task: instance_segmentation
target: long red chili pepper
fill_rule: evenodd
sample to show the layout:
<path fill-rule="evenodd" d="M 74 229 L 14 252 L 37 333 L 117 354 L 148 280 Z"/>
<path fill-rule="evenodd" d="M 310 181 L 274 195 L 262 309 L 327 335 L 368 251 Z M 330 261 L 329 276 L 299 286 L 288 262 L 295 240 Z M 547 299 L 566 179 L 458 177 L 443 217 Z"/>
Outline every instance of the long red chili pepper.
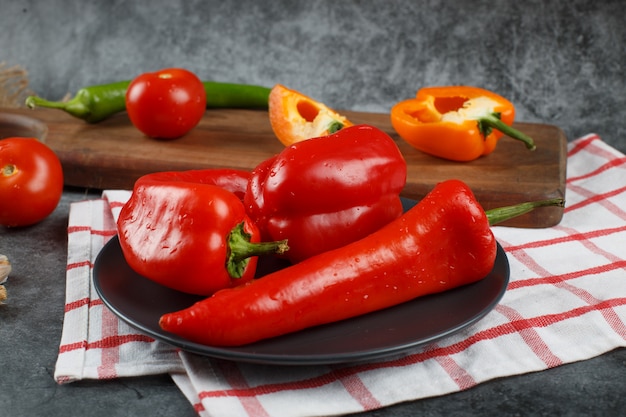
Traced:
<path fill-rule="evenodd" d="M 165 330 L 195 342 L 215 346 L 236 346 L 363 314 L 398 304 L 424 295 L 448 290 L 477 281 L 488 275 L 494 264 L 497 247 L 488 216 L 475 199 L 469 187 L 460 181 L 450 180 L 439 184 L 413 208 L 380 230 L 352 244 L 318 255 L 239 287 L 219 291 L 211 297 L 197 303 L 184 310 L 163 315 L 159 325 Z M 538 205 L 563 203 L 562 199 L 520 206 L 516 211 L 526 212 Z"/>
<path fill-rule="evenodd" d="M 241 284 L 254 278 L 258 255 L 286 251 L 286 242 L 274 242 L 260 243 L 260 233 L 253 221 L 247 216 L 241 197 L 247 183 L 248 173 L 232 170 L 199 170 L 181 172 L 165 172 L 145 175 L 136 181 L 131 197 L 121 210 L 117 223 L 121 248 L 128 265 L 139 274 L 165 286 L 185 292 L 202 295 L 209 295 L 221 289 Z"/>

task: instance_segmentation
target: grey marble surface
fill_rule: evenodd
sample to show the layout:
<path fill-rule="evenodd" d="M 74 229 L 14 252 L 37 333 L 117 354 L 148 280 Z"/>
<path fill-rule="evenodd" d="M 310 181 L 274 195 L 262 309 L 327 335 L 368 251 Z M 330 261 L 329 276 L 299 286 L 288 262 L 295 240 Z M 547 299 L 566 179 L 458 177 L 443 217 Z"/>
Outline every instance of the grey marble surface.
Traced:
<path fill-rule="evenodd" d="M 542 0 L 440 1 L 232 1 L 202 0 L 106 1 L 61 0 L 36 1 L 0 0 L 0 61 L 27 67 L 33 91 L 54 100 L 85 86 L 131 78 L 139 73 L 171 66 L 187 67 L 205 79 L 266 85 L 281 83 L 310 95 L 338 109 L 385 112 L 398 100 L 412 96 L 420 86 L 441 84 L 470 84 L 492 89 L 513 101 L 518 109 L 517 120 L 558 125 L 571 139 L 593 132 L 626 153 L 626 39 L 624 1 L 546 1 Z M 61 333 L 63 314 L 67 216 L 70 202 L 88 197 L 83 190 L 68 190 L 53 216 L 33 228 L 14 230 L 0 229 L 0 252 L 8 255 L 16 266 L 9 283 L 10 304 L 0 308 L 0 416 L 193 416 L 195 412 L 167 376 L 80 382 L 59 387 L 52 378 Z M 541 372 L 492 381 L 461 393 L 393 406 L 363 414 L 379 417 L 496 415 L 500 416 L 583 415 L 618 416 L 626 407 L 626 350 L 621 349 L 593 359 Z"/>
<path fill-rule="evenodd" d="M 594 131 L 610 144 L 626 153 L 626 35 L 623 0 L 582 0 L 560 1 L 528 0 L 475 0 L 305 1 L 205 0 L 105 1 L 63 0 L 35 1 L 5 0 L 0 5 L 0 61 L 23 65 L 29 72 L 33 91 L 54 100 L 85 86 L 132 78 L 139 73 L 174 66 L 188 67 L 205 80 L 252 83 L 270 86 L 280 82 L 339 109 L 387 112 L 395 102 L 412 96 L 419 87 L 430 85 L 467 84 L 488 88 L 508 98 L 516 105 L 518 121 L 553 124 L 562 128 L 570 140 Z"/>

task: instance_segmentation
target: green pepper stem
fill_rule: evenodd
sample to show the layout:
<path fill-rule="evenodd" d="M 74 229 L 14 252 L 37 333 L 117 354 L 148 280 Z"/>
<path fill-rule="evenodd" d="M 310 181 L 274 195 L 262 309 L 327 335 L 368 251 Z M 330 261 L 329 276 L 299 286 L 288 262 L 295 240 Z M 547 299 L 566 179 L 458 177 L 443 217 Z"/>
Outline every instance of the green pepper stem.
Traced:
<path fill-rule="evenodd" d="M 328 131 L 331 134 L 333 134 L 337 132 L 343 128 L 344 127 L 343 123 L 340 122 L 336 120 L 329 124 Z"/>
<path fill-rule="evenodd" d="M 244 223 L 241 222 L 231 230 L 227 238 L 228 252 L 226 263 L 226 268 L 230 276 L 234 278 L 241 278 L 243 275 L 251 257 L 272 254 L 284 254 L 289 248 L 286 240 L 271 242 L 264 242 L 254 243 L 250 242 L 251 235 L 244 230 Z"/>
<path fill-rule="evenodd" d="M 36 96 L 28 96 L 25 101 L 26 106 L 32 109 L 38 106 L 65 110 L 68 106 L 69 102 L 59 101 L 50 101 L 40 97 Z"/>
<path fill-rule="evenodd" d="M 494 225 L 527 213 L 539 207 L 553 206 L 562 207 L 564 206 L 565 202 L 563 198 L 555 198 L 551 199 L 537 201 L 521 203 L 516 205 L 501 207 L 485 211 L 490 225 Z"/>
<path fill-rule="evenodd" d="M 35 96 L 30 96 L 26 98 L 25 104 L 30 108 L 38 106 L 63 110 L 73 116 L 81 119 L 89 123 L 97 123 L 117 113 L 125 110 L 125 95 L 130 81 L 121 81 L 107 84 L 96 85 L 79 89 L 73 97 L 66 101 L 51 101 Z"/>
<path fill-rule="evenodd" d="M 87 104 L 86 105 L 78 95 L 67 101 L 50 101 L 37 96 L 30 96 L 26 98 L 25 103 L 28 108 L 33 109 L 38 106 L 41 107 L 51 108 L 63 110 L 75 117 L 83 119 L 88 116 L 91 112 Z"/>
<path fill-rule="evenodd" d="M 493 113 L 483 116 L 478 119 L 479 127 L 481 131 L 486 131 L 485 126 L 498 130 L 503 133 L 512 138 L 524 142 L 527 148 L 532 151 L 536 149 L 536 146 L 532 138 L 520 131 L 506 124 L 499 118 L 497 113 Z"/>

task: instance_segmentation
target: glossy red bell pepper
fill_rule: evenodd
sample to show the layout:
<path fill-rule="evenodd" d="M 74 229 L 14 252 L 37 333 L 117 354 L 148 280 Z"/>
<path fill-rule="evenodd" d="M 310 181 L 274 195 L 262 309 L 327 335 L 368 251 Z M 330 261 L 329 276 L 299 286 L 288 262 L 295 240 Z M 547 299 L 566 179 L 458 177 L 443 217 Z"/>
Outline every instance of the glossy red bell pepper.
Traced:
<path fill-rule="evenodd" d="M 233 169 L 204 169 L 202 170 L 170 171 L 150 173 L 145 175 L 140 178 L 142 183 L 162 183 L 181 182 L 214 185 L 227 190 L 233 193 L 242 201 L 252 174 L 248 171 Z"/>
<path fill-rule="evenodd" d="M 497 249 L 496 241 L 490 227 L 492 221 L 501 221 L 532 210 L 535 206 L 563 204 L 562 198 L 492 210 L 486 214 L 467 185 L 457 180 L 449 180 L 438 185 L 419 203 L 400 217 L 383 228 L 352 244 L 318 255 L 239 287 L 220 291 L 184 310 L 163 315 L 159 321 L 162 329 L 198 343 L 215 346 L 237 346 L 323 324 L 349 318 L 402 303 L 420 296 L 445 291 L 478 281 L 487 276 L 493 267 Z"/>
<path fill-rule="evenodd" d="M 260 243 L 260 234 L 254 222 L 247 216 L 242 201 L 235 194 L 241 192 L 246 174 L 232 170 L 199 170 L 195 171 L 154 173 L 140 178 L 135 183 L 130 200 L 122 207 L 117 223 L 121 249 L 128 264 L 137 273 L 162 285 L 184 292 L 208 296 L 218 290 L 247 282 L 255 276 L 257 256 L 287 250 L 286 242 L 276 242 Z"/>
<path fill-rule="evenodd" d="M 405 160 L 391 137 L 375 127 L 364 125 L 345 127 L 333 135 L 300 141 L 286 148 L 279 154 L 265 161 L 254 169 L 244 199 L 247 211 L 260 228 L 263 238 L 270 241 L 288 239 L 290 249 L 285 255 L 294 263 L 319 253 L 342 246 L 366 236 L 403 214 L 400 195 L 406 181 L 407 169 Z"/>

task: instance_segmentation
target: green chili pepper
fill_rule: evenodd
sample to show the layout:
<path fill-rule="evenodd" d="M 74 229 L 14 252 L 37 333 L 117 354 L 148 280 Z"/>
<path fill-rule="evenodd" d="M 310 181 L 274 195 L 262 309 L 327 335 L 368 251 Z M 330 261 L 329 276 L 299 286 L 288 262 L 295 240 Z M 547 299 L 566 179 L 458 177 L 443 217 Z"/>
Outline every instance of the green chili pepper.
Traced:
<path fill-rule="evenodd" d="M 245 84 L 223 83 L 221 82 L 203 81 L 207 98 L 207 108 L 237 108 L 260 109 L 267 109 L 269 96 L 271 89 L 266 87 L 254 85 Z"/>
<path fill-rule="evenodd" d="M 101 121 L 115 114 L 125 110 L 125 93 L 131 81 L 122 81 L 113 83 L 93 86 L 81 88 L 72 99 L 65 101 L 49 101 L 36 96 L 30 96 L 26 98 L 26 106 L 30 108 L 35 108 L 36 106 L 59 109 L 63 110 L 70 114 L 87 122 L 94 123 Z"/>
<path fill-rule="evenodd" d="M 37 96 L 27 96 L 25 103 L 27 107 L 34 108 L 38 106 L 63 110 L 69 114 L 90 123 L 96 123 L 125 110 L 125 96 L 130 80 L 86 87 L 79 89 L 75 96 L 67 101 L 49 101 Z M 226 83 L 206 81 L 203 82 L 207 96 L 207 108 L 250 108 L 267 109 L 270 88 L 255 85 Z"/>

